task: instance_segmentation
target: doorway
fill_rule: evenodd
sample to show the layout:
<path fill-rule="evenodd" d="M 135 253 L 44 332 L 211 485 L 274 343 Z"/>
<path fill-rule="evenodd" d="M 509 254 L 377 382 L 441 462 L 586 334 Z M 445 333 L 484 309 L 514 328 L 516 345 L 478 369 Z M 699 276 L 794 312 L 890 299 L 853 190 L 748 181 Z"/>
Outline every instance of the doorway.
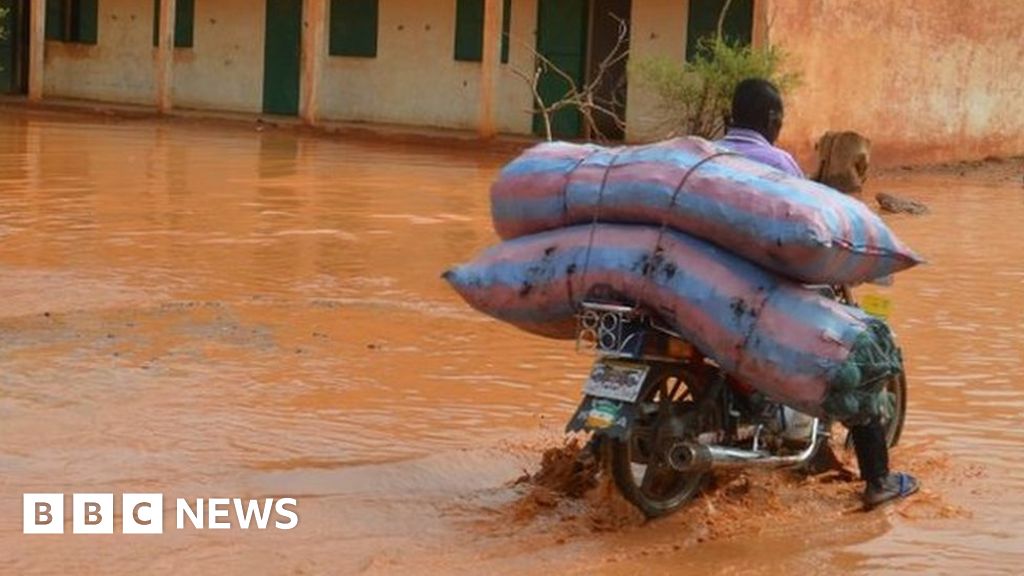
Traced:
<path fill-rule="evenodd" d="M 631 7 L 631 0 L 540 0 L 538 5 L 537 44 L 536 50 L 567 75 L 579 86 L 598 77 L 601 65 L 618 46 L 619 51 L 628 50 Z M 595 100 L 624 121 L 626 108 L 627 74 L 627 61 L 624 57 L 610 66 L 604 73 L 593 95 Z M 591 134 L 579 111 L 574 109 L 563 109 L 554 113 L 551 119 L 553 136 L 561 138 L 598 137 Z M 547 105 L 557 101 L 569 91 L 569 84 L 564 77 L 549 71 L 540 76 L 538 90 L 542 99 Z M 593 116 L 598 130 L 606 139 L 619 140 L 624 137 L 623 129 L 612 116 L 596 111 Z M 534 116 L 534 133 L 544 135 L 544 120 L 539 113 Z M 619 46 L 620 20 L 626 27 L 626 36 Z"/>
<path fill-rule="evenodd" d="M 621 140 L 625 137 L 624 130 L 627 89 L 627 58 L 614 58 L 622 54 L 628 54 L 629 47 L 630 17 L 632 0 L 592 0 L 593 8 L 591 12 L 588 78 L 597 78 L 602 64 L 607 61 L 609 65 L 603 75 L 594 95 L 596 101 L 615 116 L 600 111 L 594 112 L 594 122 L 601 135 L 610 140 Z M 587 137 L 594 137 L 598 135 L 583 134 Z"/>
<path fill-rule="evenodd" d="M 266 0 L 266 22 L 263 94 L 263 111 L 268 114 L 297 116 L 299 109 L 302 19 L 302 0 Z"/>
<path fill-rule="evenodd" d="M 28 0 L 0 0 L 0 25 L 4 33 L 0 36 L 0 93 L 7 94 L 23 94 L 27 92 L 27 79 L 29 60 L 29 11 Z"/>

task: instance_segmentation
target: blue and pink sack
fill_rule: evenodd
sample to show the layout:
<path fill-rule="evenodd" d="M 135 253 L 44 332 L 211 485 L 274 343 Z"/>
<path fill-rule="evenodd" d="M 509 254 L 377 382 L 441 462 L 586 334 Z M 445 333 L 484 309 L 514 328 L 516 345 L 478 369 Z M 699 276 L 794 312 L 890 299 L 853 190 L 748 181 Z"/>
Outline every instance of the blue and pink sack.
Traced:
<path fill-rule="evenodd" d="M 535 145 L 505 167 L 491 191 L 492 211 L 496 231 L 504 240 L 571 225 L 591 222 L 632 223 L 670 227 L 716 244 L 781 275 L 806 283 L 855 284 L 880 278 L 918 264 L 922 260 L 895 236 L 882 220 L 861 202 L 813 181 L 793 177 L 768 166 L 732 154 L 707 141 L 690 136 L 649 145 L 613 148 L 557 142 Z"/>
<path fill-rule="evenodd" d="M 444 277 L 471 306 L 488 315 L 543 336 L 565 339 L 575 338 L 575 315 L 580 303 L 596 292 L 617 294 L 626 303 L 657 312 L 664 321 L 725 370 L 777 400 L 809 414 L 828 415 L 849 421 L 878 412 L 878 400 L 883 378 L 899 370 L 899 359 L 886 325 L 858 309 L 835 302 L 802 285 L 765 270 L 714 245 L 673 230 L 647 226 L 600 224 L 559 229 L 507 241 L 485 251 L 471 262 L 446 271 Z"/>

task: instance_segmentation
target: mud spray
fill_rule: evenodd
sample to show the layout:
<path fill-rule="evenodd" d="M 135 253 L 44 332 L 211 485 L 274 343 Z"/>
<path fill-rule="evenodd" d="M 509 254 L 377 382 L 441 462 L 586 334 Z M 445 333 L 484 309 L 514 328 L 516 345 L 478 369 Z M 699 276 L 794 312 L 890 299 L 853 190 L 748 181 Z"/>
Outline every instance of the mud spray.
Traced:
<path fill-rule="evenodd" d="M 702 492 L 694 501 L 667 518 L 649 521 L 619 493 L 611 478 L 596 459 L 586 454 L 583 441 L 575 437 L 543 451 L 539 468 L 531 473 L 525 473 L 510 485 L 517 495 L 493 526 L 515 526 L 516 531 L 529 530 L 547 531 L 563 542 L 574 536 L 613 531 L 630 531 L 655 521 L 671 528 L 680 536 L 680 545 L 708 542 L 752 534 L 783 534 L 802 530 L 811 519 L 817 522 L 840 521 L 846 515 L 863 513 L 860 497 L 863 488 L 852 453 L 839 449 L 835 450 L 840 466 L 815 475 L 781 470 L 718 471 L 709 476 Z M 924 451 L 922 445 L 893 449 L 894 463 L 932 480 L 942 476 L 943 483 L 968 480 L 985 474 L 979 467 L 956 466 L 951 458 Z M 916 498 L 890 506 L 887 511 L 908 518 L 923 519 L 969 517 L 967 510 L 945 502 L 941 495 L 925 487 Z"/>

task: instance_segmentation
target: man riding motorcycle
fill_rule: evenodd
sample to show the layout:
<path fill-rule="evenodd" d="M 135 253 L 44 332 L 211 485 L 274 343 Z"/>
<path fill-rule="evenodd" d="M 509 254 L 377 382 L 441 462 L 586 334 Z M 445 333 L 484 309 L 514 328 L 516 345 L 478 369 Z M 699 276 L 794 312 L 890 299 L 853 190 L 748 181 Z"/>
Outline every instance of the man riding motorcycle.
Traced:
<path fill-rule="evenodd" d="M 804 174 L 790 154 L 774 146 L 782 127 L 784 114 L 782 98 L 776 86 L 766 79 L 750 78 L 739 83 L 733 96 L 730 123 L 725 137 L 718 142 L 722 146 L 749 159 L 766 164 L 789 174 L 803 178 Z M 890 472 L 886 430 L 879 416 L 864 423 L 849 427 L 862 478 L 866 484 L 863 498 L 865 509 L 871 509 L 887 502 L 911 495 L 919 489 L 919 481 L 908 473 Z"/>

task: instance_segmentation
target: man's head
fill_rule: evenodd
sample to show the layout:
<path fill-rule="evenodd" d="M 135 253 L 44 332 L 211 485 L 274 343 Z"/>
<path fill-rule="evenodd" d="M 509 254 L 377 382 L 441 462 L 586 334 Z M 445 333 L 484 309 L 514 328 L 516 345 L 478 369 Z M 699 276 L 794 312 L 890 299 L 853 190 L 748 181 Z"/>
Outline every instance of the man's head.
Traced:
<path fill-rule="evenodd" d="M 784 113 L 782 98 L 777 87 L 769 81 L 761 78 L 748 78 L 739 83 L 733 95 L 731 115 L 731 127 L 749 129 L 760 133 L 770 144 L 775 142 L 781 130 Z"/>

